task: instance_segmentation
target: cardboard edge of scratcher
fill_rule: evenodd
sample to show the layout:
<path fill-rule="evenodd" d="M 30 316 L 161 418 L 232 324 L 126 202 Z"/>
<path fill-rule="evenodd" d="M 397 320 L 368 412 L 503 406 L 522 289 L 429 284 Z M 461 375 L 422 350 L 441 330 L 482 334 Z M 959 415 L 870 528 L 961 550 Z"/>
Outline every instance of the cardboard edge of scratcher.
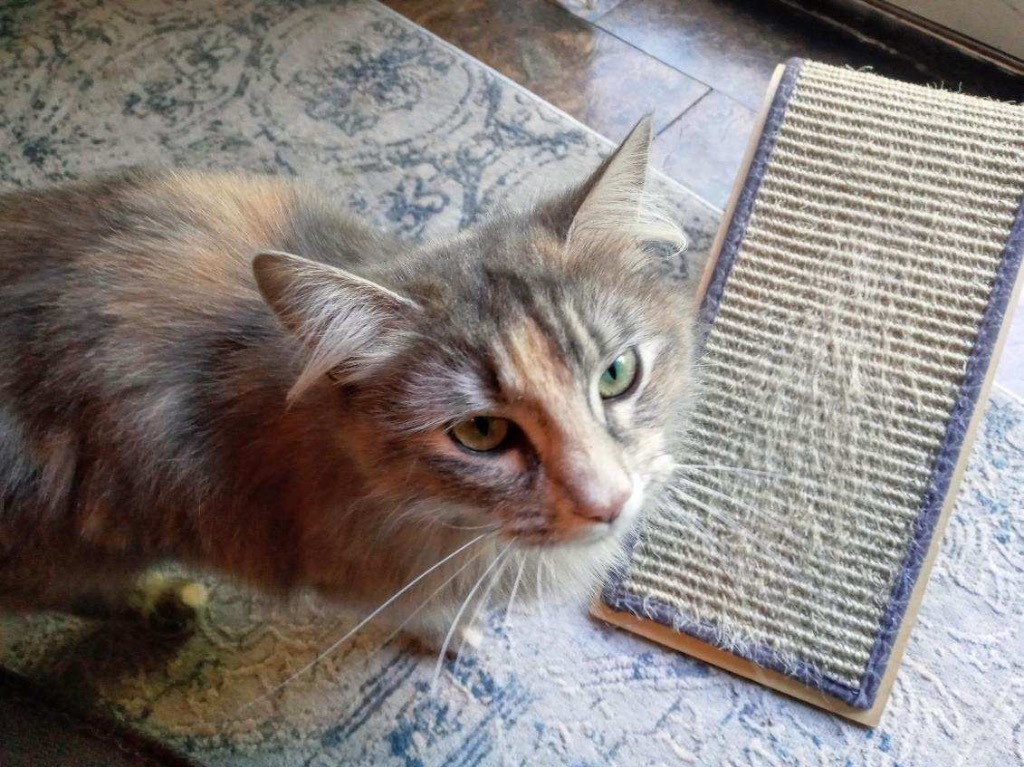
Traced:
<path fill-rule="evenodd" d="M 890 697 L 906 646 L 924 596 L 952 509 L 955 505 L 995 376 L 995 370 L 1008 335 L 1012 317 L 1012 308 L 1018 304 L 1024 291 L 1024 266 L 1016 274 L 1007 310 L 1004 314 L 983 381 L 969 421 L 941 511 L 936 521 L 927 551 L 903 615 L 872 706 L 866 709 L 854 707 L 816 688 L 659 623 L 610 608 L 598 594 L 589 611 L 594 618 L 629 631 L 864 726 L 873 727 L 878 725 Z M 696 291 L 697 300 L 703 299 L 716 268 L 724 242 L 777 90 L 786 67 L 780 64 L 773 73 L 762 109 L 757 120 L 734 188 Z"/>
<path fill-rule="evenodd" d="M 757 117 L 727 205 L 704 267 L 695 295 L 698 301 L 703 300 L 715 272 L 728 231 L 735 214 L 746 179 L 755 156 L 779 86 L 786 69 L 786 65 L 781 64 L 776 66 L 768 86 L 762 107 Z"/>

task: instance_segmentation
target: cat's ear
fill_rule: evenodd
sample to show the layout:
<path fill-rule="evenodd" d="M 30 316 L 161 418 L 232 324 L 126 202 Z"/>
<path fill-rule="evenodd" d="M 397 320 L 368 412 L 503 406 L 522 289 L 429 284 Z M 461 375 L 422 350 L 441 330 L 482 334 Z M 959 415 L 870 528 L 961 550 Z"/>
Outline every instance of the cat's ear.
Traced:
<path fill-rule="evenodd" d="M 289 400 L 297 397 L 319 378 L 326 376 L 348 383 L 367 377 L 381 364 L 394 356 L 410 333 L 420 308 L 415 302 L 383 286 L 336 268 L 286 253 L 267 251 L 255 255 L 252 268 L 260 293 L 286 327 L 300 339 L 308 353 L 305 367 L 289 395 Z"/>
<path fill-rule="evenodd" d="M 609 232 L 631 230 L 641 215 L 644 189 L 646 182 L 652 130 L 651 116 L 645 116 L 636 125 L 620 145 L 583 184 L 555 203 L 550 209 L 551 221 L 557 232 L 569 242 L 585 246 L 590 242 L 602 239 Z"/>

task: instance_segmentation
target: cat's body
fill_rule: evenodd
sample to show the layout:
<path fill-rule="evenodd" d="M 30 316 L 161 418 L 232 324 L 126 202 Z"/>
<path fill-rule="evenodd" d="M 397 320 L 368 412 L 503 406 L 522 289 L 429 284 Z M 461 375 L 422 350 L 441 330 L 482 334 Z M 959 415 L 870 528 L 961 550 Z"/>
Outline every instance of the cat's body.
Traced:
<path fill-rule="evenodd" d="M 502 218 L 476 233 L 418 249 L 382 237 L 335 211 L 314 193 L 271 179 L 169 172 L 131 172 L 99 181 L 0 196 L 0 609 L 70 609 L 84 600 L 113 599 L 144 569 L 168 559 L 219 571 L 274 592 L 310 588 L 353 605 L 376 605 L 469 540 L 485 536 L 405 595 L 414 606 L 459 570 L 423 614 L 422 628 L 436 634 L 497 554 L 507 552 L 503 589 L 523 560 L 533 565 L 542 551 L 558 587 L 585 590 L 611 561 L 642 499 L 657 489 L 689 381 L 689 307 L 643 263 L 642 246 L 629 227 L 600 227 L 627 183 L 637 186 L 635 153 L 647 154 L 643 135 L 578 191 L 522 216 Z M 589 379 L 626 347 L 638 349 L 637 394 L 608 403 L 591 395 Z M 453 422 L 512 424 L 509 438 L 494 451 L 469 449 L 451 436 Z M 584 248 L 607 248 L 609 263 L 584 263 Z M 260 251 L 296 253 L 308 261 L 275 254 L 252 259 Z"/>
<path fill-rule="evenodd" d="M 346 497 L 363 495 L 349 457 L 320 428 L 320 398 L 312 396 L 285 409 L 285 397 L 300 371 L 294 341 L 259 295 L 252 272 L 252 257 L 261 247 L 287 249 L 352 267 L 370 242 L 383 252 L 383 244 L 352 222 L 317 210 L 293 188 L 272 180 L 133 171 L 106 181 L 0 198 L 0 436 L 0 599 L 11 597 L 37 577 L 40 594 L 26 594 L 25 605 L 59 603 L 86 572 L 103 584 L 116 572 L 168 556 L 224 568 L 266 586 L 284 588 L 303 580 L 297 519 L 309 508 L 345 504 Z M 325 490 L 318 477 L 327 466 L 347 479 Z M 330 227 L 330 251 L 322 240 Z"/>

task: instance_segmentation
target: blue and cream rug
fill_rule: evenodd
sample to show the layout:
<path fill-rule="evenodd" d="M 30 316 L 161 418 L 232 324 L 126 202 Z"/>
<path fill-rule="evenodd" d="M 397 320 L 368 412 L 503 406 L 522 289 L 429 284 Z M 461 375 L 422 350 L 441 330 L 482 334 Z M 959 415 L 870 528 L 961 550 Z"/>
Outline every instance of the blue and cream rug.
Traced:
<path fill-rule="evenodd" d="M 1024 405 L 1005 393 L 995 394 L 888 710 L 878 730 L 867 731 L 677 654 L 590 621 L 583 605 L 551 605 L 539 613 L 490 614 L 482 648 L 447 668 L 435 693 L 428 689 L 433 666 L 372 627 L 276 694 L 241 709 L 302 667 L 358 620 L 304 602 L 283 608 L 223 584 L 214 585 L 215 611 L 200 633 L 177 648 L 157 647 L 146 634 L 53 617 L 0 618 L 0 663 L 119 717 L 206 764 L 287 767 L 341 765 L 701 765 L 1000 766 L 1024 761 Z M 268 2 L 241 0 L 178 3 L 85 1 L 0 4 L 0 187 L 6 190 L 126 164 L 163 162 L 196 167 L 239 168 L 318 179 L 346 207 L 410 238 L 426 237 L 472 224 L 500 205 L 515 204 L 583 177 L 609 144 L 557 111 L 370 0 Z M 659 180 L 695 244 L 673 274 L 685 290 L 705 257 L 719 212 L 680 187 Z"/>

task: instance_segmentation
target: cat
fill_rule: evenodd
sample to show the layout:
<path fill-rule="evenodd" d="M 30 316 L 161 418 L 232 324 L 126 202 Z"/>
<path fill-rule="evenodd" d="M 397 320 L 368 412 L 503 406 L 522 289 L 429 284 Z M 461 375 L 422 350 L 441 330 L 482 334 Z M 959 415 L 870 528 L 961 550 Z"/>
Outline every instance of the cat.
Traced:
<path fill-rule="evenodd" d="M 691 387 L 694 313 L 689 294 L 663 277 L 655 251 L 682 242 L 678 228 L 647 215 L 643 197 L 652 129 L 643 120 L 587 181 L 524 212 L 504 214 L 471 231 L 419 246 L 391 239 L 340 213 L 316 192 L 275 178 L 165 170 L 126 170 L 101 178 L 0 197 L 0 609 L 110 614 L 137 609 L 147 570 L 168 560 L 223 574 L 274 594 L 308 591 L 362 610 L 393 597 L 400 616 L 422 608 L 407 630 L 435 646 L 485 577 L 498 594 L 537 598 L 541 580 L 558 595 L 586 599 L 622 551 L 624 535 L 664 486 Z M 525 566 L 545 578 L 521 578 Z M 148 604 L 176 604 L 150 594 Z M 175 581 L 179 604 L 188 588 Z"/>

